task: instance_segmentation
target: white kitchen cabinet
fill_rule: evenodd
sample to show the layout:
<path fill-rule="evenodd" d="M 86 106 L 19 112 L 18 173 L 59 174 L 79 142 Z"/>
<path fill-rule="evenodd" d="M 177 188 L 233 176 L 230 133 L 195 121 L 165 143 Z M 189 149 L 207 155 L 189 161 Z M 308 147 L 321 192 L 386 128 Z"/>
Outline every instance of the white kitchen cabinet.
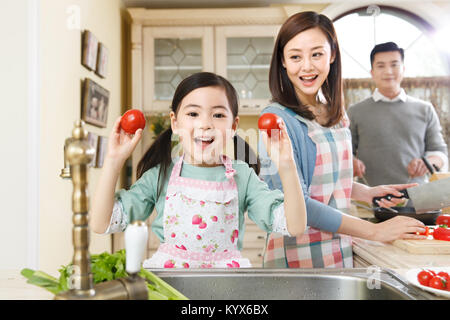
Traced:
<path fill-rule="evenodd" d="M 240 106 L 239 115 L 256 115 L 260 113 L 263 108 L 269 104 L 271 96 L 268 83 L 270 63 L 275 40 L 280 25 L 261 25 L 241 26 L 237 25 L 235 26 L 219 26 L 215 28 L 216 68 L 216 72 L 229 80 L 233 85 L 239 94 Z"/>
<path fill-rule="evenodd" d="M 142 61 L 143 75 L 142 79 L 143 85 L 143 109 L 147 114 L 158 113 L 163 113 L 167 114 L 170 110 L 170 103 L 176 88 L 182 79 L 194 73 L 204 71 L 214 72 L 214 55 L 213 28 L 206 26 L 195 26 L 191 27 L 143 27 L 143 57 Z"/>

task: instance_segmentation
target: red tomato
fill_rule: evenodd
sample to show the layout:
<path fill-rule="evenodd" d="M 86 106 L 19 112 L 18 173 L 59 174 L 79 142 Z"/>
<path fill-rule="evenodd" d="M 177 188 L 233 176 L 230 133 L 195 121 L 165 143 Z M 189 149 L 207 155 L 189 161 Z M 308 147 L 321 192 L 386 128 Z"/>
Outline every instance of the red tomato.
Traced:
<path fill-rule="evenodd" d="M 437 217 L 436 221 L 436 225 L 447 225 L 447 227 L 450 227 L 450 215 L 441 215 Z"/>
<path fill-rule="evenodd" d="M 445 226 L 446 225 L 442 225 L 440 226 L 434 230 L 433 235 L 434 239 L 439 240 L 450 241 L 450 229 Z"/>
<path fill-rule="evenodd" d="M 428 286 L 430 281 L 434 276 L 429 272 L 425 270 L 424 270 L 420 272 L 419 272 L 417 276 L 418 280 L 419 283 L 425 286 Z"/>
<path fill-rule="evenodd" d="M 441 290 L 445 290 L 447 286 L 447 282 L 443 278 L 439 276 L 436 276 L 432 278 L 429 283 L 429 287 Z"/>
<path fill-rule="evenodd" d="M 121 119 L 120 125 L 124 131 L 130 134 L 134 134 L 139 128 L 144 129 L 145 127 L 146 122 L 144 114 L 139 110 L 135 109 L 131 109 L 124 113 L 124 114 Z"/>
<path fill-rule="evenodd" d="M 441 271 L 436 275 L 441 277 L 446 281 L 447 285 L 447 289 L 449 289 L 450 287 L 450 275 L 446 272 Z"/>
<path fill-rule="evenodd" d="M 418 235 L 423 235 L 428 236 L 430 234 L 430 230 L 428 226 L 425 226 L 425 231 L 422 233 L 417 232 Z"/>
<path fill-rule="evenodd" d="M 429 269 L 424 269 L 431 274 L 432 274 L 433 277 L 437 275 L 434 271 Z"/>
<path fill-rule="evenodd" d="M 261 115 L 259 119 L 258 120 L 258 128 L 267 132 L 268 136 L 271 137 L 271 130 L 280 130 L 280 128 L 281 118 L 276 115 L 272 113 L 266 113 L 262 115 Z"/>

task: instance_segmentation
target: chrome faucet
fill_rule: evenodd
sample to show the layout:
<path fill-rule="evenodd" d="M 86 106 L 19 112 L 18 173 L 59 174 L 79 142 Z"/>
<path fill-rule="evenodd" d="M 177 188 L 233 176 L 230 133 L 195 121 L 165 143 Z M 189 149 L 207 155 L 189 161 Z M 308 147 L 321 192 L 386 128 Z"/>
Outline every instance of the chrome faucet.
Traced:
<path fill-rule="evenodd" d="M 95 151 L 89 144 L 87 140 L 87 133 L 82 120 L 77 120 L 71 137 L 65 140 L 65 163 L 69 164 L 69 170 L 65 170 L 67 166 L 62 171 L 61 178 L 72 178 L 73 186 L 72 202 L 73 220 L 73 240 L 74 252 L 73 259 L 74 273 L 71 278 L 73 282 L 72 289 L 55 296 L 56 300 L 79 299 L 115 300 L 120 299 L 148 299 L 148 290 L 146 281 L 137 274 L 140 269 L 147 238 L 147 226 L 141 221 L 136 221 L 129 225 L 125 231 L 126 243 L 126 269 L 130 276 L 126 278 L 122 278 L 100 283 L 94 285 L 89 253 L 88 198 L 88 166 L 94 155 Z"/>

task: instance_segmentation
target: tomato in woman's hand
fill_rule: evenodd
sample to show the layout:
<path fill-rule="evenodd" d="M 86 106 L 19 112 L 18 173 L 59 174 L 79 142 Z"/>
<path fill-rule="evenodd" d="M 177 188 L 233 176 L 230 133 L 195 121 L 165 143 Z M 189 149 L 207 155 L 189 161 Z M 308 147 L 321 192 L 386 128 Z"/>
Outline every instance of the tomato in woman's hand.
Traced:
<path fill-rule="evenodd" d="M 445 290 L 447 288 L 447 284 L 446 280 L 439 276 L 436 276 L 432 278 L 429 283 L 429 287 L 441 290 Z"/>
<path fill-rule="evenodd" d="M 433 233 L 433 238 L 436 240 L 450 241 L 450 228 L 449 228 L 445 225 L 441 225 L 435 229 Z"/>
<path fill-rule="evenodd" d="M 436 221 L 436 225 L 447 225 L 447 227 L 450 227 L 450 215 L 441 215 L 437 217 Z"/>
<path fill-rule="evenodd" d="M 259 119 L 258 120 L 258 128 L 263 131 L 266 131 L 268 136 L 271 137 L 272 130 L 280 130 L 280 123 L 282 122 L 281 118 L 276 115 L 272 113 L 266 113 L 262 115 L 261 115 Z"/>
<path fill-rule="evenodd" d="M 120 125 L 122 129 L 126 132 L 130 134 L 134 134 L 139 128 L 144 129 L 145 127 L 146 122 L 144 114 L 139 110 L 135 109 L 131 109 L 124 113 L 124 114 L 121 119 Z"/>
<path fill-rule="evenodd" d="M 430 272 L 426 270 L 422 270 L 422 271 L 418 273 L 417 277 L 418 281 L 421 285 L 428 286 L 430 281 L 434 276 Z"/>

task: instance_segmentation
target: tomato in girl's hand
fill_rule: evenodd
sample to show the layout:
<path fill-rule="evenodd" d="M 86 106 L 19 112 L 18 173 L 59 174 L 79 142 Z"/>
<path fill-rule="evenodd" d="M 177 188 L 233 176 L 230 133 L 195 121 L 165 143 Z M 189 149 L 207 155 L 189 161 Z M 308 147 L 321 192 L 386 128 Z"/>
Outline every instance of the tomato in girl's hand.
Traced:
<path fill-rule="evenodd" d="M 130 134 L 134 134 L 139 128 L 144 129 L 145 127 L 146 122 L 144 114 L 139 110 L 135 109 L 131 109 L 124 113 L 124 114 L 121 119 L 120 125 L 122 129 L 126 132 Z"/>
<path fill-rule="evenodd" d="M 432 278 L 429 283 L 429 287 L 441 290 L 445 290 L 447 288 L 447 284 L 446 280 L 439 276 L 436 276 Z"/>
<path fill-rule="evenodd" d="M 271 130 L 280 130 L 280 123 L 282 122 L 281 118 L 276 115 L 272 113 L 266 113 L 262 115 L 261 115 L 259 119 L 258 120 L 258 128 L 263 131 L 266 131 L 268 136 L 271 137 Z"/>
<path fill-rule="evenodd" d="M 424 271 L 419 272 L 417 278 L 418 278 L 418 282 L 422 285 L 427 286 L 429 285 L 430 281 L 435 275 L 434 275 L 430 272 L 426 270 L 422 270 Z"/>
<path fill-rule="evenodd" d="M 450 215 L 441 215 L 437 217 L 435 224 L 438 225 L 447 225 L 447 227 L 450 227 Z"/>

